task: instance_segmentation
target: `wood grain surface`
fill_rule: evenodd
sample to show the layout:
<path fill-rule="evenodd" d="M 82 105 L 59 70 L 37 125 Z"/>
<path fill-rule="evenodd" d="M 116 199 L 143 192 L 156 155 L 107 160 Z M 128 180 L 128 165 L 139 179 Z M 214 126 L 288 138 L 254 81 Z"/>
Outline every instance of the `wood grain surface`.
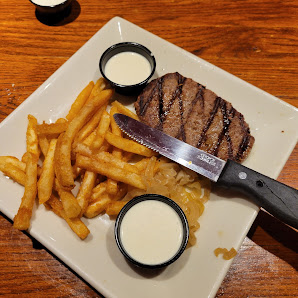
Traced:
<path fill-rule="evenodd" d="M 216 1 L 204 0 L 149 0 L 98 1 L 94 0 L 74 1 L 70 15 L 61 22 L 51 26 L 36 14 L 33 4 L 28 1 L 1 1 L 0 18 L 0 122 L 15 109 L 108 21 L 115 16 L 119 16 L 159 36 L 266 91 L 292 105 L 298 107 L 297 55 L 298 51 L 298 1 L 262 0 L 238 1 L 220 0 Z M 216 297 L 298 297 L 298 281 L 297 232 L 278 221 L 265 212 L 260 211 L 218 292 Z M 13 229 L 11 221 L 2 214 L 0 218 L 0 295 L 7 297 L 21 296 L 28 297 L 72 297 L 101 297 L 95 290 L 27 234 Z M 298 188 L 298 146 L 297 145 L 277 180 Z"/>

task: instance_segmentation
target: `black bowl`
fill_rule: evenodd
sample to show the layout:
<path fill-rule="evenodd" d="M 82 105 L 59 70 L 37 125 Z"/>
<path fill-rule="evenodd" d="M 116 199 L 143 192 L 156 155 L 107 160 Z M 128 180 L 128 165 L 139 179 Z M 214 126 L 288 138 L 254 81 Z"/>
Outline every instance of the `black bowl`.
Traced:
<path fill-rule="evenodd" d="M 62 3 L 55 5 L 50 6 L 37 4 L 32 0 L 28 0 L 33 4 L 34 4 L 38 13 L 43 14 L 50 15 L 59 14 L 59 15 L 64 13 L 70 5 L 73 0 L 64 0 Z"/>
<path fill-rule="evenodd" d="M 115 91 L 121 94 L 126 95 L 135 95 L 139 94 L 146 85 L 148 81 L 153 75 L 155 71 L 156 66 L 156 62 L 155 58 L 149 49 L 142 45 L 135 42 L 123 42 L 121 43 L 115 44 L 108 48 L 102 55 L 99 62 L 99 68 L 102 75 L 111 85 L 111 86 L 115 88 Z M 138 84 L 130 85 L 125 85 L 119 84 L 110 80 L 105 74 L 105 67 L 109 59 L 115 55 L 122 52 L 134 52 L 140 54 L 147 59 L 150 64 L 151 68 L 151 72 L 149 76 L 144 80 Z"/>
<path fill-rule="evenodd" d="M 121 210 L 116 219 L 114 232 L 115 234 L 115 239 L 118 247 L 121 252 L 125 257 L 128 260 L 136 266 L 148 269 L 158 269 L 169 265 L 178 259 L 184 251 L 187 245 L 189 236 L 189 228 L 187 220 L 185 215 L 181 208 L 172 200 L 164 196 L 156 194 L 147 194 L 139 196 L 134 198 L 125 205 Z M 137 204 L 147 200 L 157 200 L 167 204 L 177 213 L 181 221 L 183 230 L 183 238 L 180 247 L 174 256 L 168 259 L 161 263 L 155 264 L 149 264 L 143 263 L 135 259 L 126 251 L 121 239 L 120 229 L 123 219 L 130 208 Z"/>

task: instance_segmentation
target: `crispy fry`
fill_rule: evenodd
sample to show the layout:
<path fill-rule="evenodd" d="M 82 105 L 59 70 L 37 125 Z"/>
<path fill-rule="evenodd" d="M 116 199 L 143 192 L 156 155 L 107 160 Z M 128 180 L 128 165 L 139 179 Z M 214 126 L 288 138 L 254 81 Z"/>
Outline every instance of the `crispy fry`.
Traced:
<path fill-rule="evenodd" d="M 106 208 L 106 213 L 110 216 L 116 216 L 124 206 L 127 202 L 128 201 L 111 201 Z"/>
<path fill-rule="evenodd" d="M 94 187 L 97 176 L 97 174 L 93 172 L 87 171 L 86 171 L 84 175 L 83 181 L 81 183 L 79 191 L 77 196 L 77 200 L 81 208 L 81 211 L 80 216 L 82 216 L 86 210 L 92 194 L 92 190 Z"/>
<path fill-rule="evenodd" d="M 39 204 L 42 204 L 47 201 L 50 197 L 52 193 L 52 191 L 54 180 L 54 157 L 57 140 L 58 139 L 52 139 L 50 143 L 49 148 L 45 157 L 45 159 L 43 163 L 41 175 L 38 182 L 38 192 Z"/>
<path fill-rule="evenodd" d="M 70 109 L 66 117 L 67 120 L 71 121 L 78 113 L 84 105 L 87 100 L 89 97 L 94 86 L 94 82 L 92 80 L 80 93 L 77 97 L 73 104 L 72 104 Z"/>
<path fill-rule="evenodd" d="M 90 136 L 90 134 L 94 132 L 95 134 L 94 130 L 98 125 L 101 119 L 103 112 L 106 110 L 107 104 L 105 104 L 98 110 L 88 122 L 78 133 L 76 137 L 74 143 L 74 147 L 78 142 L 82 142 L 83 141 Z"/>
<path fill-rule="evenodd" d="M 64 189 L 63 188 L 60 184 L 58 180 L 56 178 L 55 183 L 55 187 L 58 192 L 60 198 L 65 212 L 67 217 L 70 218 L 75 218 L 79 216 L 81 211 L 81 208 L 73 194 L 69 191 Z"/>
<path fill-rule="evenodd" d="M 99 78 L 94 86 L 88 99 L 86 103 L 90 102 L 94 97 L 98 96 L 99 93 L 103 90 L 107 88 L 108 88 L 109 85 L 107 81 L 102 77 L 100 78 Z"/>
<path fill-rule="evenodd" d="M 42 135 L 38 137 L 39 141 L 39 144 L 41 151 L 44 156 L 46 156 L 49 146 L 49 142 L 46 136 Z"/>
<path fill-rule="evenodd" d="M 139 119 L 137 115 L 123 105 L 119 102 L 117 101 L 113 101 L 111 105 L 117 107 L 118 113 L 120 113 L 128 116 L 138 121 L 139 121 Z"/>
<path fill-rule="evenodd" d="M 98 127 L 96 131 L 96 135 L 91 147 L 92 150 L 95 150 L 101 147 L 105 139 L 104 138 L 105 134 L 108 130 L 110 123 L 110 117 L 107 111 L 104 111 L 101 117 Z"/>
<path fill-rule="evenodd" d="M 89 217 L 87 218 L 92 218 L 98 215 L 103 212 L 108 205 L 111 201 L 111 199 L 108 194 L 104 193 L 101 197 L 100 200 L 97 201 L 88 206 L 84 214 L 84 216 Z"/>
<path fill-rule="evenodd" d="M 28 123 L 26 135 L 27 152 L 31 152 L 35 157 L 37 161 L 39 158 L 40 150 L 39 152 L 38 142 L 38 138 L 36 129 L 37 125 L 37 120 L 34 116 L 30 115 L 28 115 Z"/>
<path fill-rule="evenodd" d="M 115 180 L 108 178 L 107 181 L 107 188 L 106 190 L 108 194 L 113 195 L 117 194 L 118 190 L 118 182 Z"/>
<path fill-rule="evenodd" d="M 14 218 L 14 222 L 13 226 L 18 229 L 23 230 L 27 230 L 30 226 L 30 220 L 32 215 L 32 211 L 34 204 L 37 192 L 37 165 L 36 156 L 32 153 L 28 151 L 28 158 L 26 166 L 26 171 L 25 188 L 24 195 L 22 199 L 18 212 Z"/>
<path fill-rule="evenodd" d="M 64 188 L 71 189 L 74 187 L 74 180 L 72 171 L 71 160 L 71 152 L 72 142 L 76 134 L 82 127 L 93 112 L 102 105 L 106 104 L 113 94 L 113 90 L 105 90 L 101 92 L 95 97 L 81 109 L 77 116 L 70 122 L 66 131 L 62 137 L 61 141 L 61 145 L 59 149 L 59 157 L 55 159 L 55 173 L 59 172 L 58 178 L 60 183 Z"/>
<path fill-rule="evenodd" d="M 103 163 L 98 161 L 95 159 L 79 155 L 78 154 L 77 161 L 78 166 L 86 169 L 90 171 L 96 172 L 102 175 L 115 180 L 123 182 L 141 189 L 146 189 L 146 187 L 143 182 L 141 176 L 135 173 L 133 173 L 117 167 L 111 167 L 111 165 L 107 163 Z"/>
<path fill-rule="evenodd" d="M 6 167 L 2 167 L 2 165 L 0 165 L 0 169 L 3 173 L 5 175 L 12 179 L 18 183 L 24 186 L 25 186 L 26 176 L 25 172 L 18 167 L 13 164 L 9 163 L 4 166 Z"/>
<path fill-rule="evenodd" d="M 60 134 L 60 133 L 65 132 L 68 126 L 68 122 L 60 122 L 56 123 L 52 123 L 50 124 L 44 123 L 36 126 L 37 133 L 39 136 L 42 135 L 44 136 Z"/>
<path fill-rule="evenodd" d="M 149 157 L 156 155 L 156 153 L 152 150 L 142 145 L 137 143 L 134 141 L 130 140 L 117 136 L 110 132 L 106 132 L 105 138 L 107 142 L 116 147 L 125 151 L 137 154 L 144 156 Z"/>
<path fill-rule="evenodd" d="M 93 188 L 92 193 L 90 200 L 91 204 L 92 203 L 100 198 L 103 193 L 106 192 L 107 186 L 107 182 L 105 181 L 100 183 L 95 187 Z"/>
<path fill-rule="evenodd" d="M 24 172 L 25 172 L 26 168 L 26 163 L 25 163 L 21 161 L 17 158 L 12 156 L 0 156 L 0 168 L 1 172 L 8 164 L 10 164 L 16 167 Z"/>
<path fill-rule="evenodd" d="M 78 218 L 71 218 L 73 219 L 68 218 L 63 208 L 63 206 L 61 202 L 53 195 L 52 195 L 50 199 L 45 203 L 51 207 L 52 211 L 65 220 L 71 229 L 83 240 L 87 237 L 90 232 L 86 225 Z"/>

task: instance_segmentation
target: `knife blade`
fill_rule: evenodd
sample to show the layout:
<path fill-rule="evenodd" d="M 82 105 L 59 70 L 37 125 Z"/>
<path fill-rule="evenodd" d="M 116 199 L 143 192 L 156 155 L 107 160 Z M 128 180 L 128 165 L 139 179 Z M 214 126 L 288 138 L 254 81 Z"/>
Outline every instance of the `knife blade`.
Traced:
<path fill-rule="evenodd" d="M 263 208 L 278 219 L 298 230 L 298 191 L 293 188 L 231 160 L 224 161 L 210 154 L 188 144 L 134 119 L 122 114 L 114 114 L 114 118 L 119 127 L 129 136 L 141 144 L 182 165 L 208 178 L 222 187 L 234 189 L 241 192 L 250 197 L 258 206 Z"/>

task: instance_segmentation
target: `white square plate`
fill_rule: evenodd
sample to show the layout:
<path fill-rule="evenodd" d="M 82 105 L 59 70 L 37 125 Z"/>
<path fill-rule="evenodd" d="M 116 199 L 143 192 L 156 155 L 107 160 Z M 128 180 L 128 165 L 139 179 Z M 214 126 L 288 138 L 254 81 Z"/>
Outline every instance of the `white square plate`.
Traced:
<path fill-rule="evenodd" d="M 134 41 L 143 44 L 153 52 L 157 61 L 156 77 L 167 73 L 176 71 L 199 82 L 233 104 L 236 109 L 244 114 L 246 120 L 250 125 L 252 134 L 256 139 L 254 147 L 245 165 L 273 178 L 277 177 L 297 141 L 298 128 L 297 109 L 195 56 L 116 16 L 101 29 L 21 105 L 0 124 L 0 136 L 1 142 L 0 155 L 13 155 L 20 158 L 25 151 L 25 136 L 28 113 L 33 114 L 40 121 L 45 120 L 51 122 L 64 116 L 79 92 L 91 80 L 95 80 L 100 77 L 98 66 L 99 59 L 104 50 L 113 44 L 125 41 Z M 90 229 L 91 233 L 85 241 L 81 241 L 69 228 L 63 220 L 40 206 L 34 214 L 29 232 L 34 237 L 106 297 L 211 297 L 215 295 L 231 263 L 215 257 L 213 252 L 216 247 L 239 248 L 257 214 L 259 208 L 245 199 L 215 189 L 200 221 L 201 227 L 197 233 L 197 245 L 185 251 L 179 260 L 165 269 L 155 274 L 139 271 L 129 265 L 118 250 L 115 243 L 113 231 L 114 223 L 108 216 L 100 216 L 91 220 L 83 219 Z M 23 188 L 0 174 L 0 207 L 2 212 L 12 219 L 17 212 L 23 192 Z"/>

